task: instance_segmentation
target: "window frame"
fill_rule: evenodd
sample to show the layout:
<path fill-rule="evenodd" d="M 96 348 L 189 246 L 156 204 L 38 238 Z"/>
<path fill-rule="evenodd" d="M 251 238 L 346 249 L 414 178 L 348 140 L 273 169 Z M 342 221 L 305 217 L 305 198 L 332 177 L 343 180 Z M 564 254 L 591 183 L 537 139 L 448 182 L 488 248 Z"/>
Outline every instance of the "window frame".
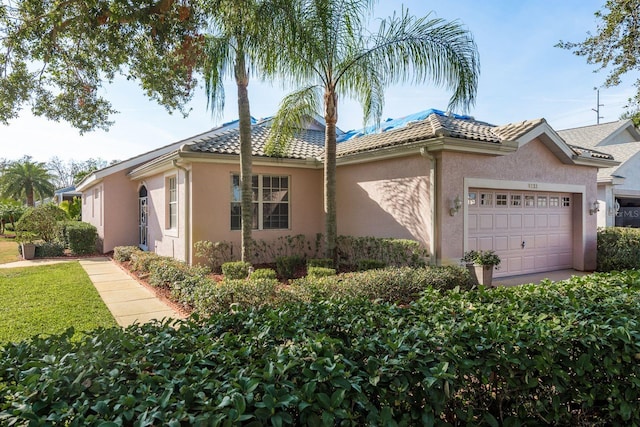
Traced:
<path fill-rule="evenodd" d="M 171 175 L 165 176 L 165 197 L 166 203 L 165 226 L 165 230 L 177 230 L 178 228 L 179 217 L 178 212 L 179 201 L 178 192 L 178 184 L 177 175 Z"/>
<path fill-rule="evenodd" d="M 253 225 L 252 230 L 258 231 L 283 230 L 291 230 L 291 175 L 265 174 L 252 174 L 252 202 L 254 206 Z M 241 198 L 240 177 L 240 173 L 231 173 L 230 182 L 230 206 L 229 227 L 231 231 L 241 231 Z M 265 216 L 265 206 L 274 204 L 279 205 L 286 205 L 286 227 L 281 228 L 273 227 L 265 227 L 265 223 L 269 220 Z M 286 200 L 273 201 L 265 199 L 265 188 L 268 192 L 272 188 L 276 188 L 281 190 L 286 189 Z M 275 187 L 264 185 L 264 178 L 268 178 L 271 181 L 276 178 L 280 183 L 284 178 L 286 181 L 286 187 L 279 186 Z M 234 213 L 234 206 L 238 212 Z M 235 183 L 235 182 L 237 182 L 237 189 Z"/>

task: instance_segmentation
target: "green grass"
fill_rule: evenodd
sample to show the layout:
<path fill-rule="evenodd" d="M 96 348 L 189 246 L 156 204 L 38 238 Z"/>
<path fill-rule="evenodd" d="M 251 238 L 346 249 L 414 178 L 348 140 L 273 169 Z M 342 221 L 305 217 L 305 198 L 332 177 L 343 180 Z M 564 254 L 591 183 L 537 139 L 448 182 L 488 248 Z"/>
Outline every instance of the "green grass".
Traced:
<path fill-rule="evenodd" d="M 15 239 L 11 239 L 4 237 L 0 237 L 0 264 L 2 264 L 17 261 L 21 259 L 18 252 L 18 245 Z"/>
<path fill-rule="evenodd" d="M 71 262 L 61 264 L 0 270 L 0 343 L 20 341 L 41 334 L 56 334 L 64 332 L 68 327 L 74 327 L 76 332 L 83 331 L 90 331 L 99 327 L 117 326 L 116 322 L 103 302 L 88 276 L 78 262 Z"/>

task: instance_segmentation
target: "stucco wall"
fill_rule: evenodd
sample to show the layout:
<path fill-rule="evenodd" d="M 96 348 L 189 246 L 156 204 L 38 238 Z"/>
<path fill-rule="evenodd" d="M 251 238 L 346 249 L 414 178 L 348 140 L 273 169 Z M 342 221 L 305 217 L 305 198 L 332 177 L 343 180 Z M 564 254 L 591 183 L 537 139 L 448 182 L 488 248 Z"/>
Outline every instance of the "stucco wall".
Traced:
<path fill-rule="evenodd" d="M 148 193 L 149 212 L 148 219 L 148 249 L 164 256 L 169 256 L 186 262 L 184 229 L 185 223 L 185 176 L 183 170 L 173 169 L 144 179 L 141 183 L 146 186 Z M 177 177 L 177 201 L 178 223 L 176 228 L 172 229 L 168 228 L 168 194 L 167 181 L 168 177 Z"/>
<path fill-rule="evenodd" d="M 420 241 L 426 248 L 430 248 L 431 236 L 431 221 L 429 187 L 430 161 L 418 154 L 408 157 L 404 157 L 358 164 L 340 166 L 337 170 L 337 214 L 338 234 L 347 235 L 404 238 Z"/>
<path fill-rule="evenodd" d="M 239 254 L 241 230 L 231 230 L 230 217 L 231 189 L 231 175 L 240 173 L 239 165 L 230 164 L 192 163 L 192 243 L 202 240 L 233 242 L 237 254 Z M 289 230 L 253 230 L 252 237 L 257 240 L 273 241 L 281 236 L 302 234 L 312 237 L 322 231 L 323 223 L 322 182 L 322 171 L 317 169 L 253 166 L 253 174 L 290 176 L 290 213 Z"/>
<path fill-rule="evenodd" d="M 137 183 L 131 181 L 124 170 L 113 174 L 105 178 L 103 182 L 104 188 L 104 217 L 105 223 L 104 252 L 110 252 L 115 246 L 130 245 L 138 245 L 138 188 Z"/>
<path fill-rule="evenodd" d="M 463 254 L 465 242 L 464 210 L 466 210 L 465 191 L 465 178 L 503 180 L 506 189 L 511 185 L 522 185 L 535 189 L 535 184 L 577 185 L 585 188 L 585 200 L 580 197 L 574 197 L 574 203 L 582 204 L 576 208 L 573 220 L 574 228 L 579 231 L 574 232 L 574 268 L 582 270 L 591 270 L 595 268 L 596 252 L 596 215 L 588 215 L 588 205 L 597 199 L 596 181 L 597 169 L 593 167 L 576 166 L 563 164 L 540 140 L 536 139 L 519 148 L 517 152 L 503 156 L 497 157 L 455 152 L 444 152 L 437 154 L 437 169 L 436 188 L 438 212 L 436 226 L 439 234 L 436 238 L 437 244 L 436 250 L 442 263 L 456 263 Z M 449 215 L 450 200 L 457 196 L 464 200 L 462 211 L 456 216 Z"/>
<path fill-rule="evenodd" d="M 82 220 L 95 226 L 100 239 L 103 239 L 104 235 L 103 206 L 103 183 L 99 183 L 93 186 L 82 193 Z M 103 244 L 99 244 L 101 250 Z"/>

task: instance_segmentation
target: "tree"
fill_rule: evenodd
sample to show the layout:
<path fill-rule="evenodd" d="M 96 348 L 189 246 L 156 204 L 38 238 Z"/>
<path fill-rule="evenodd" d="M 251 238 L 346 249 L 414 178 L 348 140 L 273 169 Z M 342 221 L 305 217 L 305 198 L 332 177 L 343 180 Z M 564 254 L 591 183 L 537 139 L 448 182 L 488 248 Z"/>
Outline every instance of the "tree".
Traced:
<path fill-rule="evenodd" d="M 248 88 L 250 74 L 259 70 L 263 78 L 273 74 L 276 64 L 275 44 L 270 31 L 279 20 L 284 10 L 278 2 L 249 0 L 211 0 L 210 5 L 213 28 L 213 32 L 205 37 L 204 70 L 206 89 L 209 101 L 208 106 L 214 113 L 223 111 L 224 102 L 223 78 L 232 75 L 237 87 L 240 147 L 241 223 L 241 259 L 250 263 L 251 255 L 250 251 L 253 223 L 251 115 Z M 271 25 L 263 25 L 267 21 Z"/>
<path fill-rule="evenodd" d="M 96 170 L 103 168 L 107 166 L 107 162 L 100 158 L 93 158 L 83 161 L 70 160 L 65 161 L 54 155 L 47 163 L 48 169 L 54 173 L 54 184 L 56 188 L 62 188 L 69 187 L 80 181 L 83 177 Z"/>
<path fill-rule="evenodd" d="M 292 8 L 289 20 L 295 27 L 294 38 L 285 43 L 287 59 L 279 64 L 286 68 L 281 71 L 301 85 L 300 89 L 285 97 L 274 119 L 269 144 L 269 151 L 275 155 L 282 154 L 282 149 L 309 117 L 313 117 L 322 105 L 325 123 L 324 196 L 327 257 L 336 260 L 336 238 L 337 232 L 336 209 L 336 128 L 338 117 L 338 98 L 342 96 L 354 98 L 363 106 L 365 122 L 372 119 L 379 124 L 384 100 L 384 89 L 394 83 L 410 81 L 415 84 L 430 80 L 454 91 L 448 109 L 466 108 L 474 102 L 479 72 L 479 62 L 476 46 L 470 33 L 458 23 L 425 17 L 417 19 L 406 11 L 382 21 L 376 34 L 366 32 L 367 16 L 373 2 L 369 0 L 306 0 L 298 2 L 297 8 Z M 286 33 L 273 38 L 288 40 Z"/>
<path fill-rule="evenodd" d="M 33 114 L 55 120 L 66 120 L 82 133 L 98 128 L 106 129 L 111 125 L 110 115 L 115 112 L 108 101 L 98 94 L 105 82 L 111 82 L 117 74 L 123 74 L 129 79 L 137 79 L 148 96 L 154 99 L 171 111 L 177 109 L 185 113 L 183 106 L 190 99 L 197 84 L 192 75 L 198 66 L 203 39 L 199 33 L 204 24 L 198 6 L 201 0 L 153 0 L 132 2 L 125 0 L 68 0 L 64 1 L 40 0 L 2 0 L 0 4 L 0 123 L 6 124 L 26 105 L 30 105 Z"/>
<path fill-rule="evenodd" d="M 46 197 L 53 196 L 55 187 L 52 183 L 53 177 L 49 172 L 45 163 L 39 162 L 32 162 L 30 157 L 27 156 L 20 160 L 12 162 L 5 170 L 4 174 L 0 178 L 0 189 L 3 197 L 7 197 L 14 198 L 18 200 L 26 198 L 26 204 L 29 206 L 34 206 L 34 196 L 38 196 L 41 200 Z"/>
<path fill-rule="evenodd" d="M 619 85 L 621 81 L 621 77 L 627 73 L 640 70 L 640 45 L 638 41 L 640 37 L 640 2 L 636 0 L 607 0 L 603 9 L 595 12 L 594 14 L 598 21 L 597 29 L 595 35 L 588 32 L 585 40 L 577 43 L 560 41 L 556 46 L 565 49 L 572 50 L 575 55 L 585 57 L 588 64 L 599 65 L 598 71 L 612 67 L 604 83 L 607 88 Z M 638 112 L 640 104 L 640 79 L 637 79 L 635 85 L 638 91 L 626 107 L 630 118 L 640 122 L 640 116 Z"/>

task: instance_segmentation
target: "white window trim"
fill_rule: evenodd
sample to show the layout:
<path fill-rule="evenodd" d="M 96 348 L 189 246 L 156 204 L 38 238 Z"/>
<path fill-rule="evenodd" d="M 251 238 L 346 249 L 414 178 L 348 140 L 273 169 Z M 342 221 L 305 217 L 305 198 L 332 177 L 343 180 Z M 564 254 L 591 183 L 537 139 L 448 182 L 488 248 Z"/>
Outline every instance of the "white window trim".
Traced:
<path fill-rule="evenodd" d="M 164 175 L 165 203 L 165 216 L 164 235 L 172 237 L 179 237 L 179 228 L 180 220 L 179 209 L 180 203 L 178 179 L 178 175 L 174 173 Z M 174 227 L 170 227 L 170 204 L 172 203 L 170 200 L 170 180 L 175 178 L 175 199 L 176 213 L 176 222 Z"/>
<path fill-rule="evenodd" d="M 258 214 L 258 228 L 253 228 L 254 231 L 272 231 L 291 230 L 292 219 L 291 210 L 291 190 L 292 182 L 291 175 L 273 174 L 252 174 L 258 177 L 258 200 L 251 203 L 258 206 L 257 210 Z M 288 228 L 272 228 L 264 229 L 264 218 L 263 205 L 266 201 L 262 200 L 263 188 L 263 177 L 276 177 L 281 178 L 286 177 L 288 180 L 288 201 L 279 203 L 287 203 Z M 229 207 L 231 207 L 231 203 L 241 203 L 241 201 L 233 201 L 233 177 L 241 175 L 232 171 L 230 179 L 230 191 L 231 189 Z M 241 228 L 237 229 L 232 228 L 231 223 L 231 218 L 229 215 L 229 228 L 232 232 L 241 231 Z"/>

